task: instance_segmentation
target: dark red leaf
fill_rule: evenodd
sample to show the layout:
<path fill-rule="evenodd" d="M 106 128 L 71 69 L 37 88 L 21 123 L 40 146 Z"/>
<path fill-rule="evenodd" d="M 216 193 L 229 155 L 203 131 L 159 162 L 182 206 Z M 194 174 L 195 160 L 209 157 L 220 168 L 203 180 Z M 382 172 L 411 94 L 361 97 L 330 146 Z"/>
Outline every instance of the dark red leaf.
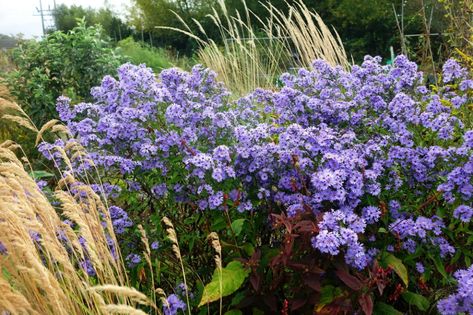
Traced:
<path fill-rule="evenodd" d="M 362 283 L 359 279 L 354 276 L 349 274 L 349 272 L 343 269 L 337 269 L 336 273 L 340 280 L 345 283 L 348 287 L 356 291 L 360 290 L 362 287 Z"/>
<path fill-rule="evenodd" d="M 270 290 L 274 290 L 279 287 L 280 283 L 283 281 L 284 277 L 284 272 L 281 270 L 273 270 L 273 277 L 272 282 L 270 286 Z"/>
<path fill-rule="evenodd" d="M 343 310 L 340 306 L 334 305 L 325 305 L 321 310 L 313 312 L 315 313 L 313 314 L 322 315 L 335 315 L 340 314 L 344 311 Z"/>
<path fill-rule="evenodd" d="M 373 302 L 371 296 L 368 294 L 364 294 L 366 295 L 362 295 L 359 299 L 359 303 L 365 315 L 372 315 L 373 309 Z"/>
<path fill-rule="evenodd" d="M 264 296 L 263 299 L 265 303 L 273 312 L 277 312 L 277 301 L 276 297 L 271 295 L 272 296 Z"/>
<path fill-rule="evenodd" d="M 290 301 L 289 302 L 291 307 L 291 311 L 294 311 L 300 308 L 306 304 L 307 300 L 305 299 L 295 299 Z"/>
<path fill-rule="evenodd" d="M 381 281 L 376 281 L 376 283 L 378 290 L 381 296 L 382 295 L 383 295 L 384 290 L 386 287 L 387 283 L 385 281 L 379 280 Z"/>
<path fill-rule="evenodd" d="M 322 269 L 314 264 L 315 265 L 311 265 L 310 269 L 309 267 L 309 272 L 316 274 L 322 274 L 326 271 Z"/>
<path fill-rule="evenodd" d="M 294 261 L 289 261 L 287 265 L 289 267 L 292 269 L 306 271 L 308 271 L 308 266 L 306 264 L 293 262 Z"/>
<path fill-rule="evenodd" d="M 258 274 L 253 273 L 250 278 L 250 282 L 253 288 L 256 292 L 259 292 L 260 288 L 261 280 L 261 276 Z"/>
<path fill-rule="evenodd" d="M 317 292 L 321 292 L 321 285 L 320 281 L 319 276 L 313 275 L 306 275 L 308 276 L 304 278 L 304 284 L 311 288 L 312 289 Z"/>
<path fill-rule="evenodd" d="M 248 296 L 243 299 L 237 306 L 239 308 L 244 308 L 249 307 L 249 306 L 254 304 L 260 301 L 260 296 L 254 295 L 250 296 Z"/>
<path fill-rule="evenodd" d="M 315 233 L 318 231 L 318 227 L 317 226 L 313 221 L 306 220 L 298 222 L 294 227 L 294 230 L 301 233 Z"/>

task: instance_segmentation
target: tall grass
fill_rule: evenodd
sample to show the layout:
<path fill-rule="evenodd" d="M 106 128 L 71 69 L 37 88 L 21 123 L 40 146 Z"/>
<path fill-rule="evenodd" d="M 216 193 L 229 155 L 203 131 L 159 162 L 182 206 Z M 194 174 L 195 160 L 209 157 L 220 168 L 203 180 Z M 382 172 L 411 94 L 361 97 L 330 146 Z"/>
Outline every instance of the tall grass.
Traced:
<path fill-rule="evenodd" d="M 8 88 L 2 83 L 2 79 L 0 74 L 0 118 L 5 114 L 10 114 L 15 110 L 6 104 L 14 100 L 13 99 L 9 92 Z M 0 123 L 0 143 L 6 140 L 11 139 L 13 135 L 18 135 L 18 128 L 12 124 Z"/>
<path fill-rule="evenodd" d="M 59 205 L 55 207 L 28 174 L 29 164 L 21 161 L 14 152 L 20 146 L 9 140 L 0 144 L 0 270 L 0 311 L 12 314 L 147 314 L 136 308 L 140 303 L 159 312 L 154 302 L 145 295 L 130 287 L 107 207 L 103 199 L 88 186 L 74 179 L 73 172 L 63 172 L 52 197 Z M 7 119 L 37 132 L 40 139 L 47 128 L 66 131 L 59 126 L 54 126 L 51 122 L 48 127 L 38 130 L 15 103 L 3 102 L 0 106 L 3 110 L 8 106 L 19 113 L 19 116 L 6 116 Z M 92 277 L 82 267 L 86 260 L 93 268 L 96 276 Z M 66 164 L 71 165 L 70 161 L 64 153 Z M 83 149 L 77 144 L 76 153 Z M 74 224 L 66 224 L 65 219 Z"/>
<path fill-rule="evenodd" d="M 310 11 L 304 3 L 300 0 L 288 5 L 288 13 L 278 10 L 269 2 L 262 4 L 266 8 L 267 16 L 263 18 L 256 15 L 247 7 L 243 0 L 244 11 L 241 15 L 238 11 L 233 14 L 228 11 L 224 1 L 219 0 L 219 10 L 214 9 L 210 17 L 220 32 L 221 46 L 214 40 L 208 37 L 206 31 L 198 21 L 194 20 L 201 34 L 193 33 L 190 26 L 176 13 L 177 18 L 184 24 L 182 29 L 163 26 L 157 27 L 181 32 L 197 40 L 200 46 L 198 57 L 203 64 L 217 72 L 220 79 L 236 94 L 241 95 L 258 88 L 273 88 L 275 82 L 279 75 L 293 67 L 310 67 L 314 59 L 323 59 L 334 65 L 339 65 L 348 69 L 350 63 L 340 38 L 335 30 L 331 31 L 325 24 L 318 14 Z"/>

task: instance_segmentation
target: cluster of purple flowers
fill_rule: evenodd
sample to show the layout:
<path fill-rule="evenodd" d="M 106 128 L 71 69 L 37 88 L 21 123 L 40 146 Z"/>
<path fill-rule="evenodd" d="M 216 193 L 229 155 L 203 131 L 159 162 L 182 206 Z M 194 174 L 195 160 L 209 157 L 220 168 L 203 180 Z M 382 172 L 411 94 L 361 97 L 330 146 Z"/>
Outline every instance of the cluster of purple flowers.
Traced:
<path fill-rule="evenodd" d="M 178 314 L 178 310 L 185 311 L 187 307 L 187 305 L 175 294 L 170 294 L 166 299 L 166 303 L 164 303 L 163 308 L 163 313 L 166 315 L 174 315 Z"/>
<path fill-rule="evenodd" d="M 444 299 L 439 301 L 437 305 L 438 309 L 442 315 L 469 314 L 473 314 L 473 266 L 471 266 L 465 270 L 459 270 L 455 272 L 454 276 L 457 280 L 458 284 L 457 292 Z"/>
<path fill-rule="evenodd" d="M 422 244 L 425 245 L 429 243 L 439 248 L 441 258 L 455 253 L 455 249 L 448 242 L 445 238 L 440 236 L 442 233 L 442 229 L 446 227 L 441 218 L 435 216 L 431 218 L 427 218 L 419 215 L 415 220 L 411 218 L 406 218 L 398 219 L 389 225 L 389 230 L 393 233 L 402 241 L 402 248 L 406 250 L 410 253 L 415 253 L 418 244 Z"/>
<path fill-rule="evenodd" d="M 319 224 L 319 234 L 313 238 L 313 247 L 319 250 L 323 253 L 328 253 L 332 255 L 337 255 L 340 251 L 340 247 L 345 246 L 346 250 L 345 259 L 348 264 L 360 269 L 365 268 L 372 259 L 375 254 L 377 254 L 377 250 L 366 251 L 364 246 L 359 241 L 358 235 L 364 233 L 367 223 L 374 223 L 378 221 L 380 217 L 380 211 L 377 207 L 370 206 L 363 208 L 362 215 L 358 216 L 349 209 L 343 209 L 324 213 L 323 219 Z"/>
<path fill-rule="evenodd" d="M 449 220 L 469 222 L 473 215 L 471 204 L 473 196 L 473 131 L 466 129 L 460 114 L 466 104 L 472 100 L 473 82 L 454 60 L 447 61 L 443 70 L 443 85 L 432 91 L 423 84 L 423 77 L 416 64 L 399 55 L 392 66 L 382 65 L 380 58 L 366 57 L 361 66 L 354 66 L 348 71 L 319 60 L 314 62 L 312 70 L 301 69 L 295 74 L 286 74 L 281 77 L 284 86 L 277 91 L 259 90 L 233 101 L 229 93 L 216 79 L 215 73 L 196 65 L 190 73 L 174 69 L 164 70 L 156 80 L 151 70 L 143 66 L 122 65 L 118 71 L 118 80 L 106 76 L 99 87 L 93 89 L 94 103 L 82 103 L 71 107 L 68 99 L 60 98 L 57 107 L 61 118 L 78 140 L 90 152 L 88 158 L 111 174 L 121 173 L 130 191 L 148 191 L 155 199 L 168 198 L 191 204 L 201 210 L 234 207 L 239 211 L 258 211 L 270 202 L 292 216 L 307 210 L 324 219 L 319 222 L 320 233 L 313 238 L 313 248 L 333 256 L 343 253 L 348 264 L 359 269 L 365 268 L 381 248 L 366 241 L 371 225 L 385 227 L 394 239 L 402 240 L 402 248 L 411 254 L 420 248 L 435 246 L 443 258 L 455 251 L 442 233 Z M 433 195 L 452 215 L 442 219 L 427 205 Z M 58 158 L 51 144 L 42 144 L 41 149 L 48 158 Z M 427 202 L 424 216 L 417 209 L 419 200 Z M 383 213 L 378 205 L 385 201 L 389 203 L 389 211 Z M 139 258 L 130 256 L 129 263 L 136 263 Z M 403 197 L 403 213 L 399 201 Z M 122 219 L 121 226 L 128 223 Z"/>
<path fill-rule="evenodd" d="M 122 234 L 125 232 L 126 228 L 133 226 L 133 223 L 126 212 L 121 208 L 116 206 L 110 206 L 109 209 L 110 217 L 116 234 Z"/>

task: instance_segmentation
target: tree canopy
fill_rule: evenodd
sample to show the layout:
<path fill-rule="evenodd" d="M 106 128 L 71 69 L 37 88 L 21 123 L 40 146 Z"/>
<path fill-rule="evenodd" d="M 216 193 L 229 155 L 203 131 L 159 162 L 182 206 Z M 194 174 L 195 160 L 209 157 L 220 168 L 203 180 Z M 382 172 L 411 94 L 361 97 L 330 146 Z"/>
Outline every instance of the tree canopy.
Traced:
<path fill-rule="evenodd" d="M 116 15 L 113 11 L 108 8 L 95 9 L 76 5 L 66 6 L 68 5 L 61 4 L 54 10 L 53 17 L 56 30 L 64 32 L 68 32 L 78 25 L 78 21 L 83 19 L 87 25 L 93 26 L 94 25 L 100 25 L 103 29 L 104 33 L 112 39 L 116 41 L 126 38 L 131 35 L 132 31 L 129 25 Z"/>

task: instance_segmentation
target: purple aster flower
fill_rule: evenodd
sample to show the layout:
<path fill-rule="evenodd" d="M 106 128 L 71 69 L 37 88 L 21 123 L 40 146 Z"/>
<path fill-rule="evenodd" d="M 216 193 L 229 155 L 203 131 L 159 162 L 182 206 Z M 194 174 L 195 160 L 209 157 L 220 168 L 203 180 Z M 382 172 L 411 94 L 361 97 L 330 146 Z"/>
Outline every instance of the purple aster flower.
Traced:
<path fill-rule="evenodd" d="M 217 146 L 213 151 L 213 157 L 217 160 L 227 162 L 231 161 L 230 160 L 230 152 L 228 147 L 224 145 L 219 145 L 221 146 Z"/>
<path fill-rule="evenodd" d="M 462 221 L 467 223 L 470 222 L 471 219 L 473 215 L 473 208 L 469 206 L 463 205 L 459 205 L 455 210 L 453 214 L 454 217 L 461 220 Z"/>
<path fill-rule="evenodd" d="M 63 96 L 59 96 L 57 100 L 56 109 L 58 113 L 61 120 L 65 122 L 69 122 L 73 119 L 75 118 L 75 114 L 71 108 L 70 102 L 71 100 L 67 97 Z"/>
<path fill-rule="evenodd" d="M 110 216 L 115 233 L 119 234 L 123 234 L 125 232 L 126 228 L 133 226 L 133 223 L 126 212 L 121 208 L 116 206 L 110 206 L 109 209 Z"/>
<path fill-rule="evenodd" d="M 340 236 L 335 232 L 329 232 L 325 230 L 322 230 L 317 236 L 312 239 L 312 243 L 313 247 L 319 250 L 323 253 L 328 253 L 335 256 L 339 253 L 340 240 Z"/>
<path fill-rule="evenodd" d="M 163 306 L 163 313 L 166 315 L 175 315 L 177 314 L 179 310 L 184 311 L 185 311 L 187 307 L 185 303 L 176 295 L 172 294 L 167 297 L 166 301 Z"/>
<path fill-rule="evenodd" d="M 459 311 L 459 307 L 460 301 L 458 300 L 456 295 L 453 295 L 441 300 L 437 303 L 437 307 L 441 315 L 456 315 L 460 313 Z"/>
<path fill-rule="evenodd" d="M 124 259 L 127 261 L 128 265 L 128 267 L 132 268 L 139 264 L 141 261 L 141 256 L 137 254 L 133 253 L 131 253 Z"/>
<path fill-rule="evenodd" d="M 473 314 L 473 266 L 471 266 L 465 270 L 459 270 L 454 273 L 454 276 L 457 281 L 457 291 L 453 294 L 444 299 L 440 300 L 437 305 L 439 312 L 443 315 L 450 315 L 464 313 L 469 314 Z"/>
<path fill-rule="evenodd" d="M 39 189 L 42 190 L 46 187 L 47 187 L 47 182 L 44 180 L 39 180 L 37 181 L 36 182 L 36 183 Z"/>
<path fill-rule="evenodd" d="M 421 273 L 422 275 L 425 271 L 425 269 L 423 264 L 419 262 L 416 263 L 416 268 L 417 272 Z"/>
<path fill-rule="evenodd" d="M 379 219 L 381 214 L 381 210 L 377 207 L 373 206 L 367 206 L 369 207 L 364 207 L 362 210 L 362 216 L 366 223 L 371 224 L 377 222 Z"/>
<path fill-rule="evenodd" d="M 220 191 L 215 194 L 209 197 L 208 204 L 209 202 L 209 208 L 211 209 L 215 209 L 220 206 L 223 202 L 223 192 Z"/>
<path fill-rule="evenodd" d="M 89 259 L 86 259 L 80 262 L 80 264 L 81 268 L 90 276 L 95 276 L 96 274 L 96 272 L 93 266 L 93 265 Z"/>
<path fill-rule="evenodd" d="M 7 255 L 8 253 L 6 246 L 0 241 L 0 255 Z"/>
<path fill-rule="evenodd" d="M 222 182 L 225 178 L 225 174 L 222 168 L 218 167 L 216 168 L 214 168 L 212 174 L 212 178 L 218 182 Z"/>
<path fill-rule="evenodd" d="M 151 190 L 154 196 L 158 197 L 159 198 L 165 196 L 168 190 L 167 189 L 167 185 L 164 183 L 160 184 L 159 184 L 152 187 Z"/>
<path fill-rule="evenodd" d="M 443 66 L 443 82 L 445 83 L 449 83 L 456 79 L 461 79 L 465 78 L 467 73 L 466 69 L 462 68 L 460 64 L 456 61 L 452 59 L 448 59 Z"/>
<path fill-rule="evenodd" d="M 253 209 L 253 205 L 252 205 L 251 201 L 245 201 L 240 203 L 237 208 L 239 212 L 243 212 L 252 210 Z"/>

